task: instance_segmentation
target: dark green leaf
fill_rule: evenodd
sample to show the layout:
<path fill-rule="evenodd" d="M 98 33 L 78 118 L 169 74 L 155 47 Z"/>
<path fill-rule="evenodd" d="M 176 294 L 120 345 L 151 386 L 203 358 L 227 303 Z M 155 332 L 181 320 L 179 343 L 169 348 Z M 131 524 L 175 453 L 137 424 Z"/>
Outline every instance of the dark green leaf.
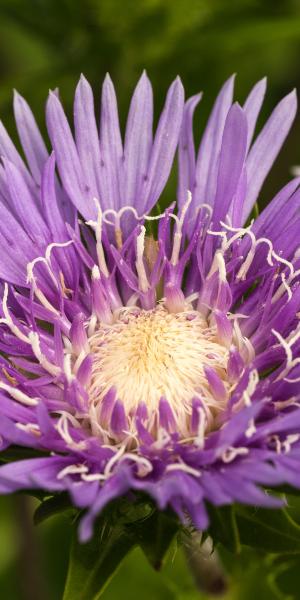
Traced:
<path fill-rule="evenodd" d="M 63 494 L 58 494 L 49 498 L 47 498 L 39 505 L 34 514 L 34 523 L 37 525 L 45 520 L 50 517 L 67 510 L 73 510 L 75 513 L 75 510 L 72 506 L 69 495 L 66 493 L 61 493 Z"/>
<path fill-rule="evenodd" d="M 240 538 L 238 526 L 236 521 L 235 510 L 233 506 L 227 506 L 219 507 L 209 506 L 210 525 L 209 529 L 209 533 L 212 538 L 214 543 L 220 542 L 233 553 L 240 553 Z"/>
<path fill-rule="evenodd" d="M 300 553 L 300 527 L 297 522 L 293 519 L 286 509 L 276 510 L 258 509 L 239 506 L 235 508 L 235 516 L 241 543 L 248 546 L 254 547 L 267 552 L 282 554 L 283 553 Z"/>
<path fill-rule="evenodd" d="M 142 521 L 139 521 L 131 527 L 131 535 L 134 535 L 136 541 L 140 546 L 153 568 L 157 570 L 161 568 L 164 557 L 174 537 L 179 529 L 178 520 L 170 513 L 155 510 L 150 517 Z"/>
<path fill-rule="evenodd" d="M 218 553 L 227 572 L 230 576 L 229 580 L 230 588 L 230 592 L 228 600 L 251 600 L 256 597 L 259 600 L 294 600 L 289 596 L 287 597 L 277 584 L 277 578 L 281 570 L 281 565 L 275 564 L 274 555 L 269 555 L 255 548 L 246 547 L 242 547 L 239 556 L 234 556 L 220 544 L 218 547 Z"/>
<path fill-rule="evenodd" d="M 101 596 L 103 592 L 122 560 L 134 545 L 134 540 L 123 527 L 116 525 L 112 527 L 102 518 L 98 523 L 93 537 L 91 541 L 85 544 L 81 544 L 78 540 L 78 533 L 76 527 L 74 532 L 70 555 L 67 579 L 64 593 L 63 600 L 98 600 Z"/>
<path fill-rule="evenodd" d="M 27 447 L 14 446 L 10 446 L 10 447 L 2 451 L 0 455 L 0 461 L 5 463 L 20 460 L 35 458 L 46 457 L 50 455 L 48 453 L 31 448 Z"/>

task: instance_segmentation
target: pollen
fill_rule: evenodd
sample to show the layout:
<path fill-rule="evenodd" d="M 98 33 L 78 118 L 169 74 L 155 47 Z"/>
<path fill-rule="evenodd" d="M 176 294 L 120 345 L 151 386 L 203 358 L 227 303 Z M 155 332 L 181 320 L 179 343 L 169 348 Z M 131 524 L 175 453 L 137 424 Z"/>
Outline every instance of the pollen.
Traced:
<path fill-rule="evenodd" d="M 216 328 L 210 327 L 203 316 L 197 311 L 189 310 L 174 314 L 169 312 L 164 305 L 160 304 L 154 310 L 144 310 L 136 307 L 122 309 L 112 324 L 101 324 L 89 341 L 93 360 L 92 377 L 89 391 L 90 403 L 93 414 L 100 411 L 103 399 L 113 387 L 116 391 L 117 399 L 122 402 L 128 421 L 132 420 L 140 404 L 147 406 L 148 415 L 152 415 L 154 423 L 158 414 L 160 402 L 162 398 L 168 403 L 179 433 L 188 435 L 192 411 L 193 399 L 199 398 L 207 413 L 211 416 L 224 409 L 228 399 L 230 385 L 227 378 L 228 348 L 218 340 Z M 216 386 L 208 375 L 209 371 L 218 382 Z"/>

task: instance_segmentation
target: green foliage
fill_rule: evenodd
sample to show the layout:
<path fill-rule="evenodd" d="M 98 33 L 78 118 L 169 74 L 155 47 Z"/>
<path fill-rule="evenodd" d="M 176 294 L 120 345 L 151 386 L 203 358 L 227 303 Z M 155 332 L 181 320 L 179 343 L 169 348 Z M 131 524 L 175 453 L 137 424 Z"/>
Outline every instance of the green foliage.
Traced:
<path fill-rule="evenodd" d="M 114 574 L 119 567 L 123 559 L 134 546 L 140 546 L 150 563 L 156 570 L 160 569 L 165 555 L 179 527 L 176 519 L 171 515 L 152 510 L 147 502 L 142 501 L 134 504 L 121 500 L 105 510 L 95 525 L 93 538 L 85 544 L 81 544 L 78 539 L 78 533 L 76 524 L 74 529 L 69 562 L 69 568 L 63 600 L 98 600 Z"/>
<path fill-rule="evenodd" d="M 145 0 L 138 2 L 130 0 L 19 0 L 0 0 L 0 114 L 12 135 L 16 137 L 11 108 L 11 89 L 15 88 L 28 99 L 44 132 L 44 105 L 49 88 L 59 87 L 67 112 L 71 117 L 74 89 L 81 71 L 90 81 L 96 93 L 96 109 L 98 113 L 100 84 L 106 72 L 110 72 L 117 86 L 121 120 L 123 126 L 130 96 L 140 72 L 146 68 L 154 84 L 156 116 L 161 107 L 167 86 L 178 73 L 182 76 L 188 96 L 204 89 L 205 95 L 196 122 L 196 132 L 202 129 L 217 91 L 224 80 L 233 72 L 238 72 L 237 82 L 238 100 L 243 101 L 252 84 L 261 77 L 268 75 L 271 87 L 266 99 L 264 117 L 281 95 L 299 83 L 298 59 L 300 47 L 300 4 L 291 0 L 247 0 L 228 2 L 224 0 L 186 0 Z M 298 159 L 293 151 L 294 143 L 292 138 L 286 152 L 282 155 L 264 194 L 266 200 L 287 179 L 289 168 Z M 173 198 L 175 186 L 171 184 L 168 193 L 168 201 Z"/>
<path fill-rule="evenodd" d="M 72 504 L 69 495 L 66 493 L 62 493 L 54 496 L 43 498 L 42 501 L 35 511 L 34 516 L 34 524 L 38 525 L 42 523 L 49 518 L 56 515 L 61 513 L 65 513 L 68 511 L 75 517 L 78 511 L 72 507 Z"/>
<path fill-rule="evenodd" d="M 282 554 L 286 553 L 291 554 L 300 554 L 300 525 L 291 515 L 288 509 L 274 510 L 269 510 L 260 508 L 240 506 L 235 506 L 216 508 L 215 507 L 210 509 L 211 522 L 209 531 L 215 543 L 219 542 L 231 551 L 238 554 L 241 550 L 242 545 L 249 546 L 265 552 Z"/>
<path fill-rule="evenodd" d="M 76 530 L 74 533 L 70 554 L 68 575 L 63 600 L 98 600 L 102 594 L 103 591 L 123 559 L 133 546 L 134 541 L 124 528 L 120 526 L 111 527 L 101 520 L 91 541 L 85 544 L 78 543 L 78 535 Z"/>

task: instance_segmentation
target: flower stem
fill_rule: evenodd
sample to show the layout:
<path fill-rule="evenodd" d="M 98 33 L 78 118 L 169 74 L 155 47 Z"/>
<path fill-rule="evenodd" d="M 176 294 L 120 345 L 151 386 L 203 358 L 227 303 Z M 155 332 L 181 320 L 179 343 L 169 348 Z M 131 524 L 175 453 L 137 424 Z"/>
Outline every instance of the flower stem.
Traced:
<path fill-rule="evenodd" d="M 189 538 L 185 540 L 183 546 L 189 567 L 193 575 L 197 588 L 200 592 L 220 597 L 224 595 L 228 590 L 228 581 L 222 565 L 216 550 L 213 550 L 213 546 L 211 538 L 207 538 L 201 546 L 201 532 L 193 532 Z"/>

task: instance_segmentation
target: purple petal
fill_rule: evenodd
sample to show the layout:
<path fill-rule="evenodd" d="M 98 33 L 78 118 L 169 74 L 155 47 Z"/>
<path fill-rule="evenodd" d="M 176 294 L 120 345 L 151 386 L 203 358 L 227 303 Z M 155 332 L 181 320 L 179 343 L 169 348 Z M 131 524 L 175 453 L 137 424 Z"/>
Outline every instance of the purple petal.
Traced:
<path fill-rule="evenodd" d="M 11 161 L 18 169 L 22 175 L 31 191 L 37 196 L 37 186 L 33 181 L 31 176 L 22 159 L 19 153 L 15 147 L 4 126 L 0 120 L 0 155 L 5 157 Z"/>
<path fill-rule="evenodd" d="M 196 187 L 194 192 L 197 205 L 204 203 L 213 204 L 215 194 L 219 153 L 221 148 L 223 132 L 227 115 L 232 103 L 234 80 L 233 75 L 223 86 L 216 100 L 203 136 L 199 149 L 196 166 Z"/>
<path fill-rule="evenodd" d="M 220 155 L 216 195 L 212 220 L 217 228 L 220 220 L 224 219 L 228 211 L 231 202 L 237 190 L 240 178 L 242 174 L 246 154 L 247 132 L 247 121 L 244 112 L 236 102 L 231 108 L 228 113 L 225 124 Z"/>
<path fill-rule="evenodd" d="M 102 89 L 101 114 L 100 135 L 100 144 L 102 163 L 101 162 L 102 170 L 101 175 L 103 182 L 103 196 L 100 200 L 104 208 L 120 209 L 122 205 L 122 199 L 121 192 L 123 189 L 123 150 L 119 122 L 117 103 L 114 86 L 108 74 L 104 81 Z"/>
<path fill-rule="evenodd" d="M 71 463 L 70 457 L 49 457 L 45 458 L 37 458 L 13 462 L 0 467 L 0 492 L 5 494 L 14 491 L 26 488 L 36 488 L 40 487 L 50 491 L 59 491 L 63 489 L 65 485 L 57 478 L 58 472 Z"/>
<path fill-rule="evenodd" d="M 21 174 L 18 170 L 16 166 L 7 159 L 3 159 L 5 170 L 7 177 L 7 184 L 14 209 L 25 230 L 34 239 L 35 243 L 42 244 L 47 244 L 49 240 L 49 232 L 39 210 L 38 210 L 35 202 Z"/>
<path fill-rule="evenodd" d="M 266 90 L 267 79 L 263 77 L 263 79 L 256 83 L 250 92 L 244 104 L 243 109 L 247 118 L 248 129 L 247 148 L 247 152 L 250 145 L 253 137 L 257 120 L 264 98 Z"/>
<path fill-rule="evenodd" d="M 57 241 L 62 241 L 66 239 L 66 228 L 57 200 L 55 181 L 55 156 L 53 152 L 46 162 L 42 173 L 41 190 L 41 197 L 44 215 L 54 239 Z"/>
<path fill-rule="evenodd" d="M 180 206 L 184 205 L 187 199 L 187 191 L 192 189 L 194 183 L 196 162 L 193 129 L 193 116 L 196 108 L 202 97 L 202 92 L 188 99 L 185 105 L 179 143 L 178 155 L 179 167 L 178 200 Z"/>
<path fill-rule="evenodd" d="M 294 179 L 282 188 L 274 198 L 260 214 L 255 220 L 253 224 L 253 231 L 257 237 L 265 237 L 267 233 L 269 235 L 273 228 L 276 229 L 277 223 L 277 215 L 280 219 L 281 212 L 285 210 L 286 204 L 293 195 L 300 183 L 300 177 Z"/>
<path fill-rule="evenodd" d="M 91 219 L 96 217 L 96 208 L 90 195 L 90 190 L 88 185 L 85 181 L 78 154 L 71 130 L 60 101 L 54 93 L 50 92 L 47 104 L 47 108 L 46 112 L 48 132 L 54 149 L 61 178 L 65 189 L 69 197 L 82 215 L 87 219 Z"/>
<path fill-rule="evenodd" d="M 41 180 L 41 173 L 44 165 L 48 157 L 48 154 L 46 146 L 39 130 L 32 112 L 24 98 L 15 91 L 14 96 L 14 113 L 19 136 L 26 158 L 32 174 L 37 184 L 40 184 Z"/>
<path fill-rule="evenodd" d="M 252 209 L 253 206 L 256 201 L 263 183 L 279 152 L 288 134 L 295 117 L 297 106 L 296 92 L 294 90 L 284 98 L 276 107 L 260 133 L 250 151 L 247 161 L 247 168 L 248 190 L 247 199 L 244 205 L 243 216 L 243 222 L 245 222 Z"/>
<path fill-rule="evenodd" d="M 101 199 L 100 171 L 101 167 L 99 135 L 98 134 L 94 109 L 94 104 L 93 93 L 90 85 L 83 75 L 81 75 L 75 94 L 74 111 L 75 137 L 78 154 L 85 180 L 91 190 L 91 194 Z"/>
<path fill-rule="evenodd" d="M 152 142 L 153 110 L 153 96 L 151 84 L 145 72 L 144 71 L 137 85 L 132 98 L 126 128 L 124 153 L 126 174 L 125 175 L 124 204 L 134 206 L 139 197 L 139 191 L 143 181 L 143 177 L 146 175 Z"/>
<path fill-rule="evenodd" d="M 140 213 L 147 212 L 151 209 L 159 197 L 169 176 L 178 141 L 182 120 L 184 104 L 184 90 L 180 79 L 178 77 L 173 83 L 169 89 L 163 111 L 160 118 L 156 133 L 147 174 L 147 179 L 144 183 L 144 187 L 142 192 L 143 202 L 137 207 Z"/>

